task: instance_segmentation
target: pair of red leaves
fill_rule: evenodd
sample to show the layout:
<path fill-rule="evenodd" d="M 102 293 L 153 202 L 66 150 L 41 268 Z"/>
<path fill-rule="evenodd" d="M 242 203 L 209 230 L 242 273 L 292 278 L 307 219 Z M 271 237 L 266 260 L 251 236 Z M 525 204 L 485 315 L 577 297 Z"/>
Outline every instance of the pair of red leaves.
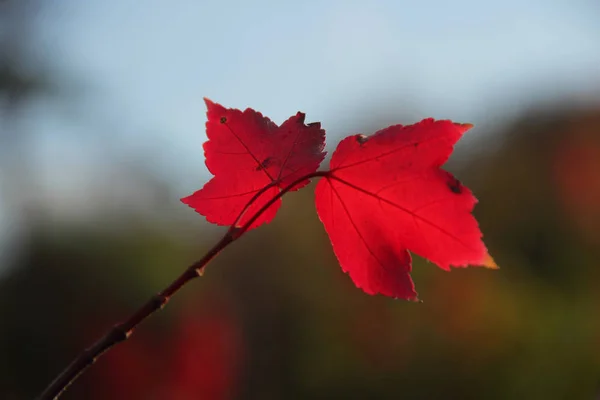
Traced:
<path fill-rule="evenodd" d="M 331 159 L 330 170 L 320 173 L 321 179 L 316 188 L 316 207 L 343 270 L 348 272 L 355 284 L 366 292 L 416 301 L 417 295 L 410 275 L 411 261 L 409 250 L 430 260 L 443 269 L 473 265 L 497 268 L 481 239 L 482 235 L 471 212 L 477 201 L 471 192 L 449 173 L 440 168 L 451 154 L 454 145 L 472 125 L 427 119 L 411 126 L 393 125 L 370 136 L 354 135 L 341 140 Z M 202 189 L 181 200 L 215 224 L 243 227 L 262 207 L 267 209 L 247 227 L 252 229 L 272 220 L 281 204 L 280 198 L 267 208 L 268 203 L 290 184 L 294 191 L 308 184 L 325 156 L 324 148 L 325 134 L 319 123 L 304 124 L 305 115 L 299 112 L 279 126 L 252 109 L 228 109 L 205 98 L 208 110 L 206 127 L 208 140 L 204 145 L 207 167 L 214 176 Z"/>

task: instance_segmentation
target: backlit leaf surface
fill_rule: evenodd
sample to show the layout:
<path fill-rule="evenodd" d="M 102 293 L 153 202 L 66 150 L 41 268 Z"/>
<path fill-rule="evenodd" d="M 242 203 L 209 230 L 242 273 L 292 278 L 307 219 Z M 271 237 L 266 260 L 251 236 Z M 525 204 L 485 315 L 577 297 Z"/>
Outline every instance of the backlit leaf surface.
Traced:
<path fill-rule="evenodd" d="M 241 227 L 262 207 L 284 187 L 299 178 L 316 170 L 325 155 L 324 149 L 325 132 L 321 128 L 319 123 L 304 124 L 305 115 L 299 112 L 278 126 L 266 117 L 250 108 L 244 110 L 228 109 L 205 98 L 208 110 L 206 128 L 208 140 L 204 145 L 207 167 L 214 176 L 204 187 L 193 194 L 180 200 L 207 218 L 209 222 L 221 225 L 232 225 L 248 203 L 262 188 L 276 181 L 274 186 L 263 193 L 244 213 L 236 225 Z M 254 228 L 273 219 L 281 203 L 280 198 L 262 214 L 249 228 Z M 307 180 L 295 186 L 293 190 L 297 190 L 307 184 Z"/>
<path fill-rule="evenodd" d="M 477 222 L 471 213 L 477 201 L 469 189 L 462 185 L 454 176 L 440 168 L 451 154 L 454 145 L 471 125 L 427 119 L 412 126 L 395 125 L 382 130 L 369 137 L 358 135 L 348 137 L 341 141 L 333 155 L 330 164 L 331 174 L 321 179 L 316 188 L 316 205 L 318 214 L 330 237 L 334 251 L 344 271 L 348 272 L 355 284 L 369 294 L 380 293 L 387 296 L 412 300 L 418 300 L 411 276 L 411 251 L 433 262 L 443 269 L 449 270 L 451 266 L 460 267 L 475 265 L 497 268 L 483 243 Z"/>

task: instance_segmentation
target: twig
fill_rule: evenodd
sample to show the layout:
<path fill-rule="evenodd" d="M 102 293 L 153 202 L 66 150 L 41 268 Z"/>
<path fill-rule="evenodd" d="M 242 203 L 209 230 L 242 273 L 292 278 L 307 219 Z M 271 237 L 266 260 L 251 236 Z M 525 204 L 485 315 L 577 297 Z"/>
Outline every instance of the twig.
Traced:
<path fill-rule="evenodd" d="M 36 400 L 47 400 L 56 399 L 90 366 L 95 363 L 98 358 L 116 345 L 128 339 L 140 323 L 165 306 L 173 295 L 189 282 L 200 275 L 208 263 L 230 244 L 242 236 L 257 219 L 272 205 L 286 193 L 302 182 L 311 178 L 329 176 L 329 171 L 318 171 L 301 177 L 297 179 L 283 189 L 266 203 L 241 227 L 235 226 L 243 214 L 253 202 L 269 188 L 275 186 L 278 182 L 273 182 L 262 189 L 249 201 L 235 222 L 218 242 L 200 259 L 191 265 L 165 289 L 151 298 L 124 322 L 116 325 L 106 334 L 90 347 L 79 354 L 73 362 L 66 367 L 50 384 Z"/>

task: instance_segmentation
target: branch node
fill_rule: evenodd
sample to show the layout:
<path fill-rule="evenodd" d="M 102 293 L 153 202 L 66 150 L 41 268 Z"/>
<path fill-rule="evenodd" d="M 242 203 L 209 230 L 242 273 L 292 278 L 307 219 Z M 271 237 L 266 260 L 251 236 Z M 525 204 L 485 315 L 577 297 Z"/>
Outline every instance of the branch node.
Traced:
<path fill-rule="evenodd" d="M 112 344 L 116 344 L 121 342 L 127 340 L 131 334 L 131 331 L 124 328 L 123 324 L 119 324 L 114 326 L 113 327 L 111 333 L 110 332 L 109 336 L 114 339 L 112 340 Z"/>
<path fill-rule="evenodd" d="M 166 296 L 161 293 L 160 293 L 153 296 L 152 301 L 153 304 L 155 309 L 160 310 L 158 309 L 162 310 L 168 302 L 170 298 Z"/>

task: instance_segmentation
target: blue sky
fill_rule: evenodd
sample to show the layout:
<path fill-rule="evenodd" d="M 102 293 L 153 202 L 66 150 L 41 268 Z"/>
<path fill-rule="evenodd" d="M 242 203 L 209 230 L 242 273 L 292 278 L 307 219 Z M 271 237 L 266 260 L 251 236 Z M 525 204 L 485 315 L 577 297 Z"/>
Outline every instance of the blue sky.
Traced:
<path fill-rule="evenodd" d="M 163 135 L 164 144 L 193 155 L 203 141 L 204 106 L 201 97 L 206 96 L 225 105 L 241 108 L 251 106 L 280 122 L 300 109 L 307 113 L 308 120 L 320 120 L 333 135 L 345 135 L 362 107 L 367 113 L 381 104 L 402 116 L 433 116 L 463 120 L 484 119 L 491 106 L 511 106 L 501 102 L 525 102 L 557 93 L 583 91 L 600 86 L 600 12 L 589 3 L 566 0 L 508 0 L 500 2 L 426 0 L 422 1 L 260 1 L 248 2 L 133 0 L 77 1 L 62 0 L 40 13 L 42 40 L 39 48 L 64 71 L 89 88 L 80 111 L 95 119 L 110 120 L 123 128 L 118 140 L 134 148 L 149 135 Z"/>
<path fill-rule="evenodd" d="M 100 1 L 60 0 L 44 3 L 35 20 L 37 57 L 50 61 L 63 78 L 62 83 L 76 87 L 76 101 L 61 106 L 41 100 L 32 104 L 22 125 L 37 134 L 30 147 L 54 203 L 72 210 L 90 195 L 90 187 L 115 159 L 132 160 L 160 174 L 185 195 L 207 179 L 201 148 L 205 118 L 203 95 L 232 108 L 254 107 L 278 123 L 300 110 L 307 114 L 307 121 L 321 121 L 328 132 L 328 149 L 330 153 L 340 137 L 357 132 L 366 120 L 386 125 L 392 122 L 410 123 L 427 116 L 475 123 L 476 128 L 504 114 L 513 113 L 537 100 L 566 95 L 575 98 L 600 91 L 600 7 L 595 0 L 508 0 L 493 2 L 471 0 L 375 1 L 222 1 L 106 0 Z"/>

